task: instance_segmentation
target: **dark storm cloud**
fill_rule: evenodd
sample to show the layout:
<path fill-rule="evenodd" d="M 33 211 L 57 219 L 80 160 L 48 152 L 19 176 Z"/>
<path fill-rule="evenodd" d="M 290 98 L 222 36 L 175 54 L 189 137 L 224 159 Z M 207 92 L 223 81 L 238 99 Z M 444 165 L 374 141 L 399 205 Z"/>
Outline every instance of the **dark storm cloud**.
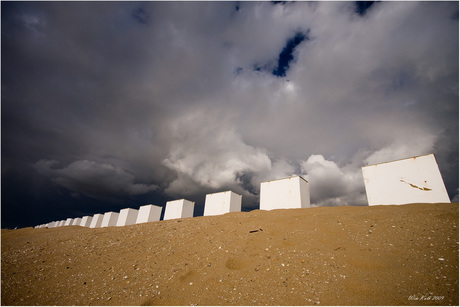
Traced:
<path fill-rule="evenodd" d="M 59 168 L 59 163 L 56 161 L 40 160 L 34 166 L 38 172 L 52 179 L 55 183 L 68 189 L 94 198 L 109 199 L 115 198 L 125 194 L 132 195 L 144 194 L 158 188 L 158 186 L 138 183 L 134 183 L 135 178 L 133 174 L 127 172 L 120 168 L 107 164 L 99 164 L 89 161 L 76 161 L 65 167 Z"/>
<path fill-rule="evenodd" d="M 451 198 L 458 194 L 458 16 L 458 3 L 380 2 L 359 13 L 354 2 L 308 2 L 277 4 L 266 2 L 2 2 L 2 213 L 2 224 L 21 217 L 10 208 L 21 206 L 44 209 L 67 200 L 71 210 L 62 205 L 52 207 L 62 211 L 62 218 L 78 210 L 78 201 L 92 204 L 94 214 L 106 209 L 117 199 L 130 201 L 129 205 L 148 202 L 164 205 L 164 200 L 185 197 L 202 202 L 206 193 L 230 189 L 243 195 L 243 205 L 247 208 L 256 208 L 260 182 L 296 174 L 304 175 L 311 183 L 312 202 L 318 205 L 366 204 L 361 169 L 363 165 L 435 152 Z M 272 74 L 274 70 L 285 73 L 284 79 Z M 280 64 L 280 52 L 289 61 Z M 306 38 L 295 40 L 296 33 L 300 33 Z"/>

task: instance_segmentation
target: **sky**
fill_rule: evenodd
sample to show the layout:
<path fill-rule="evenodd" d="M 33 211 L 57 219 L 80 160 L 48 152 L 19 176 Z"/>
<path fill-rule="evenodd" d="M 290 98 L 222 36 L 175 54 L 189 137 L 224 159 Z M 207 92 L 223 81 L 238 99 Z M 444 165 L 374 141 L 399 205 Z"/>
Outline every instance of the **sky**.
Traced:
<path fill-rule="evenodd" d="M 309 181 L 313 206 L 367 205 L 361 166 L 434 153 L 450 198 L 458 202 L 459 172 L 459 2 L 380 2 L 364 5 L 353 2 L 1 2 L 1 218 L 2 228 L 25 227 L 65 219 L 150 204 L 165 206 L 167 201 L 184 198 L 196 202 L 195 215 L 202 215 L 205 194 L 230 190 L 243 195 L 243 211 L 258 209 L 260 182 L 299 174 Z"/>

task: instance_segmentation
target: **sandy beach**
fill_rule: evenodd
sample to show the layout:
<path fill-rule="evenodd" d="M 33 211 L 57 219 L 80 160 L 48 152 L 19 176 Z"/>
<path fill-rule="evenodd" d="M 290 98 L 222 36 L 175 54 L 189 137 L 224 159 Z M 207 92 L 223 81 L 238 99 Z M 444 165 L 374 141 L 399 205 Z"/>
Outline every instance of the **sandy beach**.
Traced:
<path fill-rule="evenodd" d="M 1 305 L 459 305 L 458 265 L 459 261 L 458 203 L 448 204 L 414 204 L 395 206 L 352 207 L 352 206 L 241 212 L 209 217 L 200 217 L 163 221 L 129 226 L 91 229 L 77 226 L 42 229 L 27 228 L 12 230 L 1 230 Z"/>

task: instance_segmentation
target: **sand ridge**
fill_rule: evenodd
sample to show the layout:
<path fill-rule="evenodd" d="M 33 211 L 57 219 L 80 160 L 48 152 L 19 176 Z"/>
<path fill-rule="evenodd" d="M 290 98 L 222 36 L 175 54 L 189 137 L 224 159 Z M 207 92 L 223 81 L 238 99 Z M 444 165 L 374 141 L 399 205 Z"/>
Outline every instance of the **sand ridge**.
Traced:
<path fill-rule="evenodd" d="M 2 305 L 317 305 L 459 305 L 458 270 L 458 203 L 452 204 L 414 204 L 399 206 L 354 207 L 350 206 L 229 213 L 224 215 L 171 220 L 128 226 L 91 229 L 77 226 L 42 229 L 27 228 L 14 230 L 2 230 Z"/>

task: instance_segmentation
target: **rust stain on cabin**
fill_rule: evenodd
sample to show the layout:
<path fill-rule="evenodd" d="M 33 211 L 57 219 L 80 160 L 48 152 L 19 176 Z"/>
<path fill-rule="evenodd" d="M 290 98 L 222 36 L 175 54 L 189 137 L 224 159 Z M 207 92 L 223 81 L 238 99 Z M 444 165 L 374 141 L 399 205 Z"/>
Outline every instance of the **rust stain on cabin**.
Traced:
<path fill-rule="evenodd" d="M 400 179 L 400 181 L 409 185 L 414 188 L 416 188 L 423 191 L 431 191 L 432 189 L 424 187 L 420 187 L 413 184 L 409 183 L 402 179 Z M 425 183 L 427 183 L 426 180 Z"/>

